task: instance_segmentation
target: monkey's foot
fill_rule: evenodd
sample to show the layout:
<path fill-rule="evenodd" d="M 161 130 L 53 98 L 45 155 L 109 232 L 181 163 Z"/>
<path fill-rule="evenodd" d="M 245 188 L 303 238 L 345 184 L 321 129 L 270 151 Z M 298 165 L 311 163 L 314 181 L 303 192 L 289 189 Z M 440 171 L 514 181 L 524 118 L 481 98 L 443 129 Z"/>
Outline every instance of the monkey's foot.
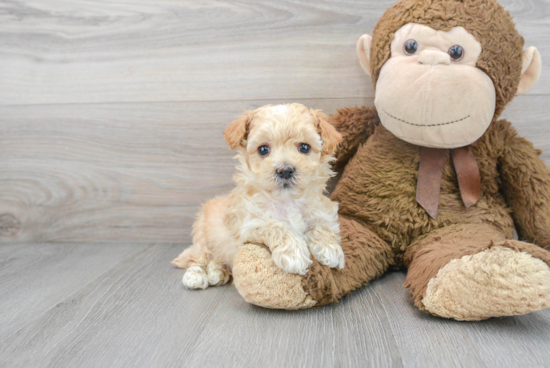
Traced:
<path fill-rule="evenodd" d="M 426 309 L 431 313 L 438 316 L 460 320 L 481 320 L 493 317 L 520 315 L 529 313 L 550 306 L 550 268 L 545 262 L 527 253 L 501 246 L 494 246 L 478 253 L 453 260 L 441 269 L 436 276 L 429 281 L 426 293 L 422 301 Z"/>

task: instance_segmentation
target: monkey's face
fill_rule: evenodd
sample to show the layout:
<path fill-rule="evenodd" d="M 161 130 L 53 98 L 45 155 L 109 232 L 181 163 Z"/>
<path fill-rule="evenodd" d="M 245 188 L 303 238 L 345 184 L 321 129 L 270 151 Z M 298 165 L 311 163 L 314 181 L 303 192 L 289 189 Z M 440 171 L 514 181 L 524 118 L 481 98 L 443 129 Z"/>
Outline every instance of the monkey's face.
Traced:
<path fill-rule="evenodd" d="M 541 65 L 540 53 L 532 45 L 522 51 L 524 41 L 517 31 L 510 15 L 496 0 L 442 0 L 420 1 L 401 0 L 387 10 L 374 29 L 374 38 L 366 34 L 362 35 L 356 45 L 361 66 L 366 73 L 372 76 L 375 84 L 375 102 L 382 124 L 397 137 L 417 145 L 438 148 L 452 148 L 469 145 L 482 136 L 492 121 L 500 115 L 504 107 L 513 97 L 528 92 L 535 84 L 540 75 Z"/>
<path fill-rule="evenodd" d="M 427 147 L 444 148 L 452 148 L 469 145 L 477 140 L 485 131 L 492 120 L 495 110 L 496 95 L 492 80 L 481 70 L 475 67 L 477 60 L 482 51 L 480 43 L 462 27 L 456 27 L 447 32 L 434 30 L 427 26 L 409 23 L 397 31 L 391 44 L 391 58 L 382 66 L 376 86 L 375 103 L 382 124 L 397 137 L 411 143 Z"/>

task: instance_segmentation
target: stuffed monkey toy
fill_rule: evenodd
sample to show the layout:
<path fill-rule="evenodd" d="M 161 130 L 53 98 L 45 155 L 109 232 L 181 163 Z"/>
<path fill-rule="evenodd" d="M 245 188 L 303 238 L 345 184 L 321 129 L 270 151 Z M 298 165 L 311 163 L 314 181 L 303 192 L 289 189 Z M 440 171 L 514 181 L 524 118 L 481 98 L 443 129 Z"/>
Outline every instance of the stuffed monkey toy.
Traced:
<path fill-rule="evenodd" d="M 406 284 L 417 307 L 432 315 L 459 320 L 479 320 L 492 317 L 524 314 L 550 306 L 550 172 L 531 143 L 518 135 L 509 121 L 497 119 L 512 97 L 529 91 L 540 75 L 541 57 L 533 46 L 523 50 L 524 40 L 516 30 L 510 14 L 494 0 L 402 0 L 387 10 L 375 27 L 372 37 L 364 35 L 359 39 L 357 50 L 361 66 L 372 79 L 375 89 L 375 108 L 344 108 L 330 118 L 344 138 L 337 152 L 336 169 L 344 171 L 331 197 L 339 206 L 341 236 L 346 265 L 343 270 L 331 269 L 314 261 L 306 276 L 284 273 L 273 264 L 268 250 L 263 245 L 247 244 L 238 251 L 233 269 L 235 287 L 248 302 L 268 308 L 298 309 L 321 306 L 333 302 L 378 277 L 391 268 L 408 268 Z M 513 240 L 514 225 L 521 240 Z"/>

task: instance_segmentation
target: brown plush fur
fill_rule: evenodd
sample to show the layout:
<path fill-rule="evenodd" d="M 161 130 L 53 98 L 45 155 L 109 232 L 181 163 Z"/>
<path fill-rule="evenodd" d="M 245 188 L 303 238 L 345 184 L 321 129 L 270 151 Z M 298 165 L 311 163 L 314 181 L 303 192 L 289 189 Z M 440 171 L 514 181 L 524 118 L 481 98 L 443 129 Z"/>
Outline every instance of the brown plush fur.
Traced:
<path fill-rule="evenodd" d="M 359 279 L 366 283 L 386 270 L 389 265 L 411 266 L 407 284 L 418 306 L 422 309 L 421 301 L 429 280 L 452 259 L 481 251 L 494 242 L 512 238 L 514 223 L 512 212 L 516 215 L 516 226 L 523 239 L 530 241 L 538 239 L 538 243 L 548 249 L 550 222 L 550 171 L 538 157 L 539 152 L 534 150 L 531 143 L 517 135 L 510 123 L 504 120 L 494 122 L 472 150 L 482 174 L 482 197 L 476 205 L 466 210 L 462 202 L 455 173 L 450 157 L 446 159 L 442 180 L 438 218 L 434 220 L 416 203 L 415 196 L 420 148 L 398 139 L 380 125 L 374 108 L 341 109 L 332 122 L 341 130 L 350 125 L 367 130 L 376 127 L 373 134 L 364 142 L 358 141 L 354 148 L 348 139 L 343 147 L 346 152 L 357 152 L 347 164 L 340 181 L 332 194 L 332 199 L 340 203 L 340 215 L 347 218 L 341 220 L 342 247 L 346 255 L 346 264 L 354 267 L 327 280 L 319 274 L 323 272 L 314 269 L 304 279 L 304 290 L 328 289 L 321 299 L 318 295 L 319 306 L 355 289 Z M 455 236 L 460 231 L 461 248 L 447 249 L 441 241 L 445 235 Z M 550 254 L 538 246 L 525 243 L 531 255 L 546 261 Z M 431 244 L 430 257 L 420 257 L 412 268 L 414 255 L 424 253 L 415 251 L 427 243 Z M 339 150 L 340 165 L 345 164 L 345 156 Z M 350 221 L 355 223 L 356 227 L 344 226 Z M 379 244 L 379 239 L 383 240 L 390 249 Z M 355 125 L 351 123 L 350 117 L 356 117 Z M 393 258 L 379 261 L 385 255 Z M 354 132 L 353 137 L 366 134 Z M 537 169 L 533 171 L 523 169 L 526 167 Z M 343 137 L 350 136 L 344 131 Z"/>
<path fill-rule="evenodd" d="M 337 153 L 337 169 L 343 170 L 342 176 L 330 199 L 339 202 L 342 245 L 346 259 L 346 267 L 339 272 L 314 263 L 307 275 L 302 277 L 303 290 L 320 306 L 334 301 L 379 276 L 391 266 L 409 268 L 407 283 L 416 305 L 423 310 L 427 310 L 422 302 L 429 284 L 451 262 L 492 249 L 491 257 L 499 258 L 499 253 L 513 264 L 515 255 L 503 250 L 509 248 L 521 253 L 521 262 L 533 262 L 542 267 L 540 260 L 550 265 L 550 172 L 531 143 L 519 136 L 509 122 L 497 119 L 506 103 L 512 99 L 519 83 L 523 40 L 515 30 L 511 17 L 495 0 L 426 0 L 410 1 L 402 0 L 388 10 L 374 30 L 371 52 L 372 77 L 375 85 L 381 68 L 389 57 L 393 33 L 402 26 L 411 22 L 428 25 L 437 30 L 447 30 L 456 26 L 464 26 L 481 44 L 483 49 L 477 64 L 493 81 L 496 91 L 496 110 L 491 125 L 472 149 L 481 175 L 481 200 L 466 210 L 461 198 L 454 167 L 448 154 L 443 170 L 437 220 L 432 219 L 415 199 L 421 148 L 397 138 L 382 126 L 374 108 L 345 108 L 330 118 L 344 138 Z M 263 276 L 263 283 L 268 274 L 262 266 L 249 263 L 245 259 L 234 267 L 251 269 L 256 265 Z M 480 319 L 492 316 L 466 312 L 456 319 Z M 550 269 L 546 269 L 538 279 L 550 284 Z M 540 307 L 550 305 L 550 292 L 541 297 Z M 522 242 L 512 240 L 514 224 Z M 524 308 L 510 314 L 526 313 L 533 310 Z M 478 259 L 468 265 L 483 268 Z M 550 290 L 547 284 L 539 290 Z M 302 302 L 296 299 L 295 306 Z"/>
<path fill-rule="evenodd" d="M 338 170 L 345 166 L 349 160 L 355 153 L 360 144 L 366 141 L 368 137 L 372 135 L 379 122 L 376 110 L 372 109 L 345 108 L 338 110 L 338 114 L 331 116 L 331 120 L 338 129 L 342 135 L 342 140 L 335 155 L 336 161 L 333 169 Z"/>

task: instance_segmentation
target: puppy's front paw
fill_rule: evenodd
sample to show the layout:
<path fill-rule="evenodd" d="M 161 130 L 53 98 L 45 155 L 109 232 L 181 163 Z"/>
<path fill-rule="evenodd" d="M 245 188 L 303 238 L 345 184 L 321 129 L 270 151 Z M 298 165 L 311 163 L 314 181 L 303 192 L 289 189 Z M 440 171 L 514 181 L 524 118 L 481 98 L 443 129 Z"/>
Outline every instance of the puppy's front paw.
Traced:
<path fill-rule="evenodd" d="M 184 286 L 189 289 L 205 289 L 209 286 L 209 282 L 207 273 L 202 267 L 198 266 L 193 266 L 188 268 L 183 276 L 182 282 Z"/>
<path fill-rule="evenodd" d="M 307 235 L 308 245 L 310 252 L 320 264 L 328 266 L 331 268 L 343 269 L 345 265 L 345 258 L 341 246 L 338 244 L 339 240 L 338 236 L 326 226 L 316 226 L 309 231 Z"/>
<path fill-rule="evenodd" d="M 287 273 L 294 273 L 304 275 L 308 272 L 308 266 L 312 264 L 309 251 L 305 242 L 298 238 L 288 238 L 286 244 L 275 247 L 272 251 L 272 257 L 275 264 Z"/>
<path fill-rule="evenodd" d="M 331 268 L 343 269 L 345 265 L 345 259 L 344 254 L 340 245 L 334 243 L 332 244 L 323 244 L 315 242 L 309 244 L 310 251 L 316 259 L 320 264 L 328 266 Z"/>

